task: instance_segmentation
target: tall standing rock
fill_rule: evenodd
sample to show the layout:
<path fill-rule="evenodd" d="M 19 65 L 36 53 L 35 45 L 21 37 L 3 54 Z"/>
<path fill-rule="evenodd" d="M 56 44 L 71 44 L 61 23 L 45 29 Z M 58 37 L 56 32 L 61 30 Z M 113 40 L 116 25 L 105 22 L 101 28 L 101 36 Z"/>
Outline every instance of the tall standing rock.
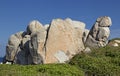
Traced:
<path fill-rule="evenodd" d="M 45 52 L 44 47 L 46 39 L 46 31 L 44 27 L 43 28 L 42 24 L 37 21 L 32 21 L 30 25 L 29 23 L 29 27 L 28 25 L 29 29 L 27 29 L 29 33 L 29 30 L 31 30 L 31 39 L 29 43 L 29 50 L 32 57 L 32 60 L 33 64 L 39 64 L 44 63 L 45 56 Z"/>
<path fill-rule="evenodd" d="M 54 19 L 51 23 L 50 27 L 49 28 L 48 35 L 45 48 L 46 50 L 45 64 L 46 63 L 62 63 L 68 60 L 72 57 L 79 52 L 84 49 L 84 44 L 83 46 L 82 38 L 83 30 L 76 30 L 74 26 L 75 24 L 76 23 L 76 25 L 80 27 L 80 26 L 84 28 L 82 28 L 80 29 L 84 29 L 85 25 L 81 25 L 80 22 L 73 22 L 71 19 L 61 20 L 63 19 Z"/>
<path fill-rule="evenodd" d="M 45 50 L 44 49 L 46 37 L 46 33 L 45 29 L 41 29 L 41 30 L 38 31 L 40 32 L 32 33 L 31 38 L 31 40 L 29 44 L 30 50 L 29 50 L 32 57 L 34 65 L 35 64 L 39 64 L 44 63 L 45 55 Z"/>
<path fill-rule="evenodd" d="M 108 40 L 110 33 L 109 27 L 111 26 L 112 22 L 110 17 L 104 16 L 105 17 L 101 17 L 96 20 L 96 22 L 90 31 L 86 40 L 85 44 L 90 47 L 94 47 L 93 48 L 106 46 L 108 42 Z"/>
<path fill-rule="evenodd" d="M 22 40 L 19 48 L 18 49 L 17 54 L 16 52 L 15 60 L 14 60 L 16 64 L 20 64 L 24 65 L 28 64 L 32 64 L 32 61 L 31 63 L 29 59 L 31 56 L 29 51 L 29 47 L 30 35 L 25 35 Z"/>

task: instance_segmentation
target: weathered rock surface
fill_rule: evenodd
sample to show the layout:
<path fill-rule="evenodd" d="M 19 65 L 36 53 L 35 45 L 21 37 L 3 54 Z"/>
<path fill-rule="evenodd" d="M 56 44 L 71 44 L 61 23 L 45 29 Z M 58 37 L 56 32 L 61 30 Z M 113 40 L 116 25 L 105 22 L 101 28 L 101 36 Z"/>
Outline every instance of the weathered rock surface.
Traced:
<path fill-rule="evenodd" d="M 29 59 L 28 58 L 30 55 L 29 49 L 29 45 L 30 35 L 25 35 L 22 40 L 19 47 L 18 48 L 17 53 L 15 57 L 14 63 L 19 64 L 31 64 L 33 62 L 29 63 L 31 62 L 28 63 Z"/>
<path fill-rule="evenodd" d="M 27 28 L 27 34 L 31 34 L 31 33 L 39 31 L 42 27 L 43 29 L 43 26 L 39 21 L 35 20 L 31 22 L 30 22 Z"/>
<path fill-rule="evenodd" d="M 99 24 L 99 26 L 104 27 L 110 27 L 112 23 L 111 18 L 106 16 L 102 17 L 99 17 L 97 20 L 97 21 Z"/>
<path fill-rule="evenodd" d="M 76 54 L 83 50 L 84 49 L 84 45 L 82 41 L 82 36 L 84 29 L 85 25 L 81 25 L 81 23 L 76 21 L 76 22 L 74 22 L 70 19 L 63 20 L 61 19 L 57 19 L 53 20 L 50 26 L 49 33 L 48 31 L 48 36 L 46 44 L 46 56 L 45 63 L 58 63 L 62 61 L 63 62 L 64 62 L 72 57 Z M 80 26 L 81 27 L 83 28 L 80 28 L 82 30 L 76 30 L 74 27 L 75 27 L 74 24 L 75 23 L 76 25 L 77 26 L 78 26 L 78 29 L 79 29 Z M 61 60 L 61 57 L 58 55 L 60 55 L 63 56 L 61 55 L 65 56 L 64 59 Z"/>
<path fill-rule="evenodd" d="M 90 47 L 95 47 L 93 48 L 97 47 L 95 48 L 99 47 L 102 47 L 107 45 L 109 36 L 110 34 L 109 25 L 110 27 L 112 23 L 110 17 L 105 16 L 103 17 L 98 18 L 96 22 L 90 31 L 86 40 L 85 45 L 89 46 Z"/>
<path fill-rule="evenodd" d="M 20 32 L 13 35 L 11 35 L 11 37 L 9 39 L 8 44 L 6 48 L 6 55 L 5 57 L 6 61 L 10 61 L 15 63 L 16 64 L 24 64 L 22 65 L 31 64 L 39 64 L 43 63 L 43 58 L 45 58 L 44 47 L 45 42 L 46 38 L 46 31 L 42 25 L 42 24 L 37 21 L 34 21 L 30 22 L 30 23 L 27 28 L 27 32 Z"/>
<path fill-rule="evenodd" d="M 90 53 L 91 51 L 92 50 L 88 47 L 86 47 L 84 51 L 84 53 Z"/>
<path fill-rule="evenodd" d="M 4 62 L 12 62 L 12 63 L 25 65 L 30 64 L 38 64 L 57 63 L 64 63 L 70 59 L 75 55 L 81 52 L 85 52 L 87 53 L 91 52 L 91 51 L 89 47 L 100 47 L 104 46 L 107 44 L 107 40 L 110 34 L 109 26 L 112 24 L 110 23 L 112 23 L 110 18 L 105 16 L 106 17 L 102 17 L 98 18 L 95 24 L 90 31 L 86 29 L 85 30 L 85 25 L 83 22 L 77 21 L 72 20 L 68 18 L 64 20 L 60 19 L 54 19 L 51 23 L 44 26 L 38 21 L 36 20 L 32 21 L 27 27 L 26 32 L 19 32 L 10 36 L 8 43 L 6 47 L 6 53 Z M 85 48 L 84 44 L 86 44 L 88 47 Z M 117 42 L 119 42 L 118 40 Z"/>
<path fill-rule="evenodd" d="M 29 50 L 32 57 L 34 65 L 35 64 L 39 64 L 44 62 L 45 58 L 45 51 L 44 47 L 45 47 L 46 36 L 46 32 L 44 28 L 42 29 L 40 29 L 39 32 L 33 33 L 32 32 L 31 39 L 31 40 L 29 44 L 30 49 Z"/>
<path fill-rule="evenodd" d="M 21 44 L 23 32 L 18 32 L 18 33 L 11 35 L 8 41 L 8 43 L 6 47 L 6 60 L 10 61 L 14 61 L 16 55 L 17 53 L 18 48 L 19 50 L 20 42 Z"/>

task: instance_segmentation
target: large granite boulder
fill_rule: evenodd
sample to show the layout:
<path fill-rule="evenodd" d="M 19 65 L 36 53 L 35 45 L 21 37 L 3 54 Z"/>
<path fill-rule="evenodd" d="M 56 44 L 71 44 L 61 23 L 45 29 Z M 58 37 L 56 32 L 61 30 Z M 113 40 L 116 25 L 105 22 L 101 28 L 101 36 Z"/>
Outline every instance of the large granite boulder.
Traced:
<path fill-rule="evenodd" d="M 82 41 L 82 35 L 84 30 L 83 30 L 85 26 L 86 25 L 81 24 L 81 22 L 77 21 L 73 21 L 70 19 L 63 20 L 61 19 L 54 19 L 51 23 L 51 24 L 49 28 L 48 35 L 45 48 L 46 52 L 45 63 L 60 63 L 64 62 L 68 60 L 78 53 L 84 49 L 84 45 Z M 79 29 L 81 30 L 76 30 L 74 25 L 76 25 L 78 28 Z M 83 27 L 81 28 L 78 27 Z"/>
<path fill-rule="evenodd" d="M 110 33 L 109 27 L 111 26 L 112 22 L 110 17 L 105 16 L 103 17 L 98 18 L 90 31 L 87 37 L 85 44 L 86 45 L 90 47 L 96 48 L 106 46 L 108 42 L 108 40 Z"/>
<path fill-rule="evenodd" d="M 23 32 L 18 32 L 18 33 L 11 35 L 8 41 L 8 43 L 6 47 L 6 56 L 5 57 L 7 58 L 4 58 L 8 61 L 14 61 L 16 55 L 21 43 L 23 34 L 25 33 Z"/>

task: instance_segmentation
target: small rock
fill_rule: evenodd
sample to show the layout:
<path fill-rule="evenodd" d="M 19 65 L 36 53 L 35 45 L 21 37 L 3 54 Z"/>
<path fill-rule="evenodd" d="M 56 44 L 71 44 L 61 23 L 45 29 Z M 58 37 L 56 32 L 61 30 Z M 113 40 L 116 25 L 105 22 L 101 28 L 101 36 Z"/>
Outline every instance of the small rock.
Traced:
<path fill-rule="evenodd" d="M 4 64 L 13 64 L 11 62 L 7 62 Z"/>
<path fill-rule="evenodd" d="M 120 44 L 120 40 L 114 40 L 115 42 Z"/>
<path fill-rule="evenodd" d="M 91 51 L 92 50 L 88 47 L 86 47 L 84 51 L 86 53 L 90 53 Z"/>
<path fill-rule="evenodd" d="M 113 43 L 112 46 L 117 47 L 119 46 L 118 43 Z"/>

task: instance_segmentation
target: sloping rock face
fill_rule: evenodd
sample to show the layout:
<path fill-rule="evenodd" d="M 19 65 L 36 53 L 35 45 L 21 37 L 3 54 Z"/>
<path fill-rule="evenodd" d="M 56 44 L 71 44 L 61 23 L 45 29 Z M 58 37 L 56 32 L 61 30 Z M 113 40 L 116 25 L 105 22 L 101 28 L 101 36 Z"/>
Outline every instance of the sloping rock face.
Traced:
<path fill-rule="evenodd" d="M 81 23 L 76 21 L 77 22 L 70 20 L 72 19 L 61 20 L 63 19 L 57 19 L 53 20 L 51 24 L 49 29 L 48 36 L 46 44 L 46 54 L 45 63 L 55 63 L 64 62 L 68 60 L 78 53 L 84 49 L 84 45 L 82 41 L 82 36 L 85 25 L 83 23 L 81 26 Z M 77 26 L 79 27 L 76 30 L 74 24 Z"/>
<path fill-rule="evenodd" d="M 108 42 L 108 40 L 110 33 L 109 27 L 111 26 L 112 22 L 110 17 L 104 16 L 105 17 L 101 17 L 97 19 L 94 25 L 90 31 L 86 40 L 85 45 L 89 46 L 90 47 L 96 48 L 106 46 Z"/>

